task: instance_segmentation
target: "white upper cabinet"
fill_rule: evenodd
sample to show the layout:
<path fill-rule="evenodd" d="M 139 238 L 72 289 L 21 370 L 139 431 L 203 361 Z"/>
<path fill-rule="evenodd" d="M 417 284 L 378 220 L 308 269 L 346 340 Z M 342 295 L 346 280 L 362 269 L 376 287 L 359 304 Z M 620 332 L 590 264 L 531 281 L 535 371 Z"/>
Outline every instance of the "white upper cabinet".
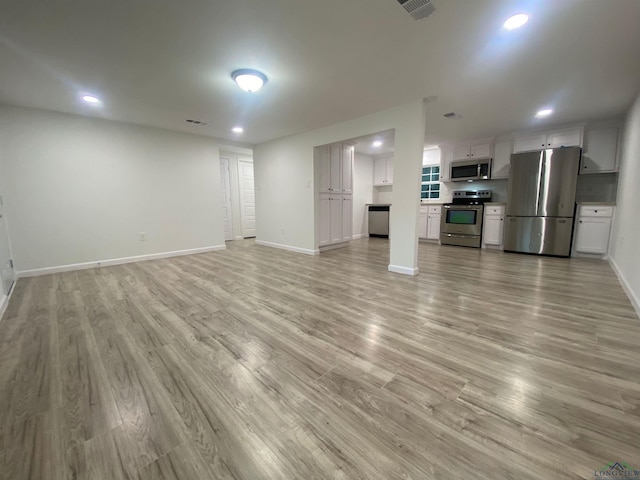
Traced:
<path fill-rule="evenodd" d="M 514 153 L 517 153 L 552 148 L 576 146 L 582 146 L 583 129 L 579 127 L 549 131 L 519 134 L 515 136 L 514 145 Z"/>
<path fill-rule="evenodd" d="M 492 154 L 492 140 L 479 140 L 474 142 L 457 144 L 453 148 L 453 160 L 464 160 L 478 158 L 489 158 Z"/>
<path fill-rule="evenodd" d="M 453 150 L 450 146 L 446 145 L 439 145 L 440 151 L 440 181 L 450 181 L 450 164 L 452 160 L 453 156 Z"/>
<path fill-rule="evenodd" d="M 345 193 L 350 194 L 353 190 L 353 163 L 354 151 L 353 146 L 342 144 L 335 144 L 327 146 L 317 147 L 316 152 L 320 160 L 320 193 Z"/>
<path fill-rule="evenodd" d="M 354 147 L 349 145 L 342 145 L 342 156 L 341 160 L 342 170 L 342 193 L 347 194 L 353 194 L 353 173 L 354 151 Z"/>
<path fill-rule="evenodd" d="M 494 146 L 494 152 L 491 177 L 493 179 L 505 179 L 509 177 L 510 169 L 510 158 L 513 151 L 513 141 L 511 137 L 497 140 Z"/>
<path fill-rule="evenodd" d="M 392 185 L 393 181 L 393 157 L 377 157 L 374 162 L 374 174 L 373 182 L 374 186 L 381 186 Z"/>
<path fill-rule="evenodd" d="M 582 156 L 580 173 L 584 174 L 613 172 L 617 171 L 617 162 L 618 140 L 619 135 L 618 128 L 612 127 L 602 128 L 590 129 L 585 132 L 585 145 Z"/>

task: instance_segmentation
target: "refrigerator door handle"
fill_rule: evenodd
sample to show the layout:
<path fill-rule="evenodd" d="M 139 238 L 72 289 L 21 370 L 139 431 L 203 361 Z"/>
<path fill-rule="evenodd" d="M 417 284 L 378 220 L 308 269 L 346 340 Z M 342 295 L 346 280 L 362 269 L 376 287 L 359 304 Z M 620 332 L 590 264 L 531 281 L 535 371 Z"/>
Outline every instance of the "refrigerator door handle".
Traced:
<path fill-rule="evenodd" d="M 545 181 L 546 165 L 546 154 L 544 150 L 541 153 L 541 158 L 539 162 L 538 181 L 537 192 L 536 205 L 535 210 L 536 208 L 536 215 L 540 215 L 541 196 L 544 190 L 541 183 Z"/>

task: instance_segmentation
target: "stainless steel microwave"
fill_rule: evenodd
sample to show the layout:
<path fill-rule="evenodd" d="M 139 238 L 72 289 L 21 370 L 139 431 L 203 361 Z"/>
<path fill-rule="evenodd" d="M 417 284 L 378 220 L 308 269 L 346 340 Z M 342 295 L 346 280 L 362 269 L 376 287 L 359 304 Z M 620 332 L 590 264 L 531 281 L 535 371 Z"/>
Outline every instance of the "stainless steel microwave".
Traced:
<path fill-rule="evenodd" d="M 463 160 L 457 161 L 452 161 L 450 165 L 450 181 L 464 181 L 485 180 L 491 178 L 491 170 L 492 158 L 486 158 L 484 159 Z"/>

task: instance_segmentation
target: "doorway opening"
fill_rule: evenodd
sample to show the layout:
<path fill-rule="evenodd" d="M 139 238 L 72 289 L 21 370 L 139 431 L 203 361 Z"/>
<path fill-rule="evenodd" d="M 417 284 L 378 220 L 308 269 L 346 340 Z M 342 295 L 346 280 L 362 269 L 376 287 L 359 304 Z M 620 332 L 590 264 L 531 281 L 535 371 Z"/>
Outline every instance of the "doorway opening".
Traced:
<path fill-rule="evenodd" d="M 395 152 L 395 130 L 391 129 L 330 144 L 314 147 L 314 164 L 316 175 L 316 243 L 320 252 L 346 246 L 353 240 L 376 235 L 376 241 L 388 243 L 389 219 L 392 214 L 393 164 Z M 370 213 L 376 218 L 370 222 Z"/>
<path fill-rule="evenodd" d="M 220 152 L 221 190 L 225 241 L 239 240 L 246 238 L 252 238 L 256 236 L 256 216 L 253 159 L 250 155 L 227 152 Z"/>

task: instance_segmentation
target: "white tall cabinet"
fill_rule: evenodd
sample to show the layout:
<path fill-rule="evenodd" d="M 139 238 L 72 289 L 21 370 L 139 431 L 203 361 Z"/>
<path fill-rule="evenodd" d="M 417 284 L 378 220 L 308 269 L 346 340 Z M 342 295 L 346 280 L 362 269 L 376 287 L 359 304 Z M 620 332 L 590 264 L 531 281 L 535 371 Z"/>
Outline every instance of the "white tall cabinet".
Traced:
<path fill-rule="evenodd" d="M 340 143 L 318 147 L 315 152 L 320 181 L 319 186 L 319 246 L 324 247 L 342 244 L 352 239 L 353 213 L 353 172 L 354 150 L 353 145 Z"/>

